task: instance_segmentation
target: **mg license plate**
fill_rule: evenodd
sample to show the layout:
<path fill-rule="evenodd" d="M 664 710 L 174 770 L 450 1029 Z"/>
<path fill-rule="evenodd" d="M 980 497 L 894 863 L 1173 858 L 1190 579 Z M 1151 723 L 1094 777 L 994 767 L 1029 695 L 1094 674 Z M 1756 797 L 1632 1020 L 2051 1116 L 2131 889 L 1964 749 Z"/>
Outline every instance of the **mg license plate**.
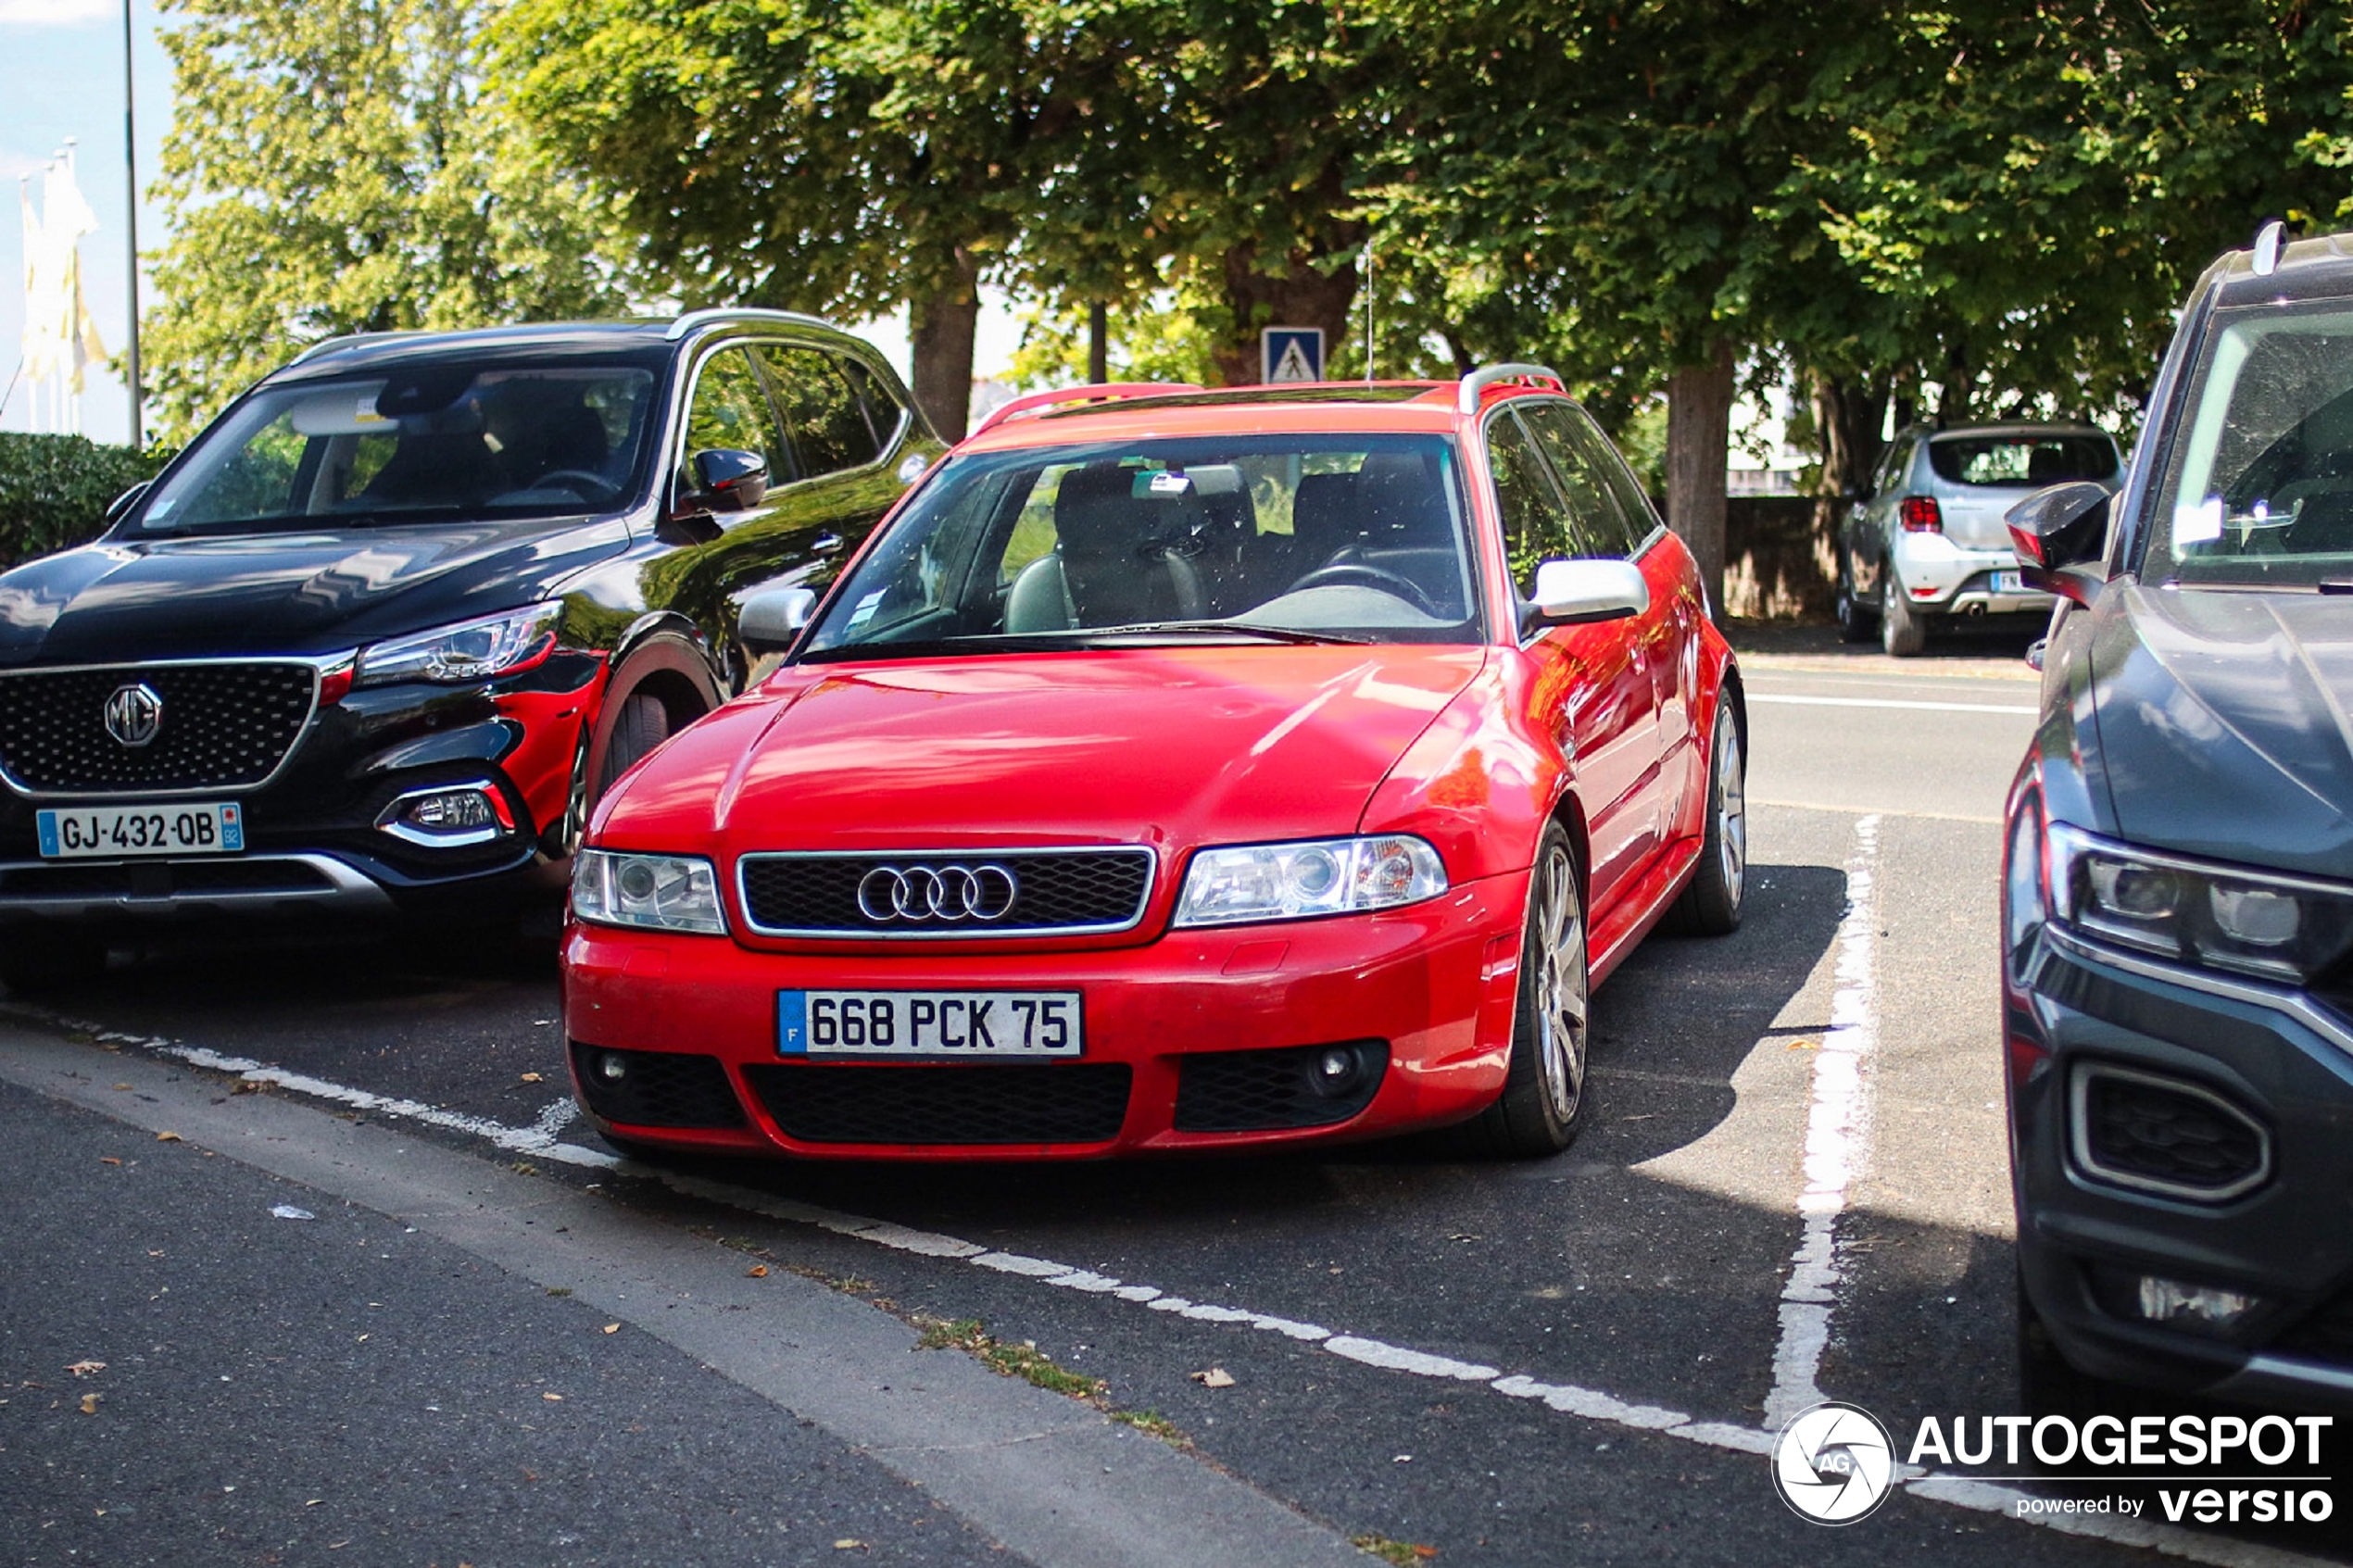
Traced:
<path fill-rule="evenodd" d="M 778 1050 L 780 1055 L 978 1060 L 1078 1058 L 1083 1055 L 1083 1012 L 1079 992 L 792 990 L 778 993 Z"/>
<path fill-rule="evenodd" d="M 48 859 L 145 857 L 239 853 L 245 848 L 242 807 L 233 803 L 178 804 L 47 809 L 36 811 L 36 827 L 40 855 Z"/>

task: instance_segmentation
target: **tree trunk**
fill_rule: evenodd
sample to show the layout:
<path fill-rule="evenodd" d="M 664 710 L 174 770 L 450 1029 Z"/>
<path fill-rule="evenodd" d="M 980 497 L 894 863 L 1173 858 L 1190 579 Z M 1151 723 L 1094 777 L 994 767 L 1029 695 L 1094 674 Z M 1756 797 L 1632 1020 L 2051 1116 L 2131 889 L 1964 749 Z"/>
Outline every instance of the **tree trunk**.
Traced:
<path fill-rule="evenodd" d="M 1818 370 L 1812 377 L 1812 402 L 1821 458 L 1821 479 L 1817 492 L 1815 522 L 1818 534 L 1834 543 L 1847 508 L 1863 495 L 1885 446 L 1881 435 L 1890 400 L 1888 393 L 1857 380 L 1838 380 Z"/>
<path fill-rule="evenodd" d="M 1723 585 L 1726 562 L 1726 495 L 1730 412 L 1735 388 L 1735 363 L 1732 344 L 1719 339 L 1709 362 L 1677 369 L 1667 380 L 1668 417 L 1666 460 L 1668 523 L 1694 558 L 1710 613 L 1720 620 L 1724 614 Z"/>
<path fill-rule="evenodd" d="M 1318 258 L 1300 251 L 1287 257 L 1287 276 L 1273 277 L 1258 270 L 1256 248 L 1245 244 L 1227 252 L 1224 265 L 1225 295 L 1232 319 L 1231 335 L 1214 348 L 1213 358 L 1220 381 L 1227 385 L 1253 385 L 1262 380 L 1261 333 L 1269 326 L 1312 327 L 1323 330 L 1327 377 L 1331 357 L 1343 342 L 1360 281 L 1357 266 L 1353 260 L 1327 274 L 1314 264 Z"/>
<path fill-rule="evenodd" d="M 912 392 L 917 407 L 939 436 L 951 443 L 963 438 L 968 427 L 978 307 L 976 265 L 970 253 L 957 246 L 942 284 L 910 300 Z"/>

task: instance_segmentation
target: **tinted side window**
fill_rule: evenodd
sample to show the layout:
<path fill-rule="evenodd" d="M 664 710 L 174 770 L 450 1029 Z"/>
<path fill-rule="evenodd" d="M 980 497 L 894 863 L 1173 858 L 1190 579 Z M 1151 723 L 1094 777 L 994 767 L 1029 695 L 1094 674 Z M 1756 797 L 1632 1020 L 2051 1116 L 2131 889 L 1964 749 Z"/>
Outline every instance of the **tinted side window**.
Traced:
<path fill-rule="evenodd" d="M 729 348 L 712 356 L 699 369 L 687 423 L 686 453 L 723 448 L 758 452 L 767 462 L 772 482 L 780 483 L 792 476 L 790 455 L 745 349 Z"/>
<path fill-rule="evenodd" d="M 1571 549 L 1566 553 L 1579 557 L 1628 558 L 1649 530 L 1646 516 L 1639 532 L 1622 509 L 1594 447 L 1601 438 L 1587 428 L 1576 410 L 1563 404 L 1541 404 L 1515 410 L 1530 430 L 1552 467 L 1569 508 Z"/>
<path fill-rule="evenodd" d="M 874 460 L 881 445 L 860 399 L 844 372 L 844 362 L 821 350 L 771 345 L 758 351 L 800 461 L 803 478 L 861 466 Z"/>
<path fill-rule="evenodd" d="M 1496 483 L 1506 556 L 1513 579 L 1523 599 L 1532 595 L 1537 567 L 1542 560 L 1574 555 L 1569 517 L 1532 441 L 1508 411 L 1491 420 L 1488 428 L 1489 462 Z"/>
<path fill-rule="evenodd" d="M 867 424 L 878 451 L 887 446 L 897 432 L 904 412 L 900 404 L 881 380 L 863 365 L 853 359 L 843 358 L 838 361 L 845 375 L 862 406 Z"/>

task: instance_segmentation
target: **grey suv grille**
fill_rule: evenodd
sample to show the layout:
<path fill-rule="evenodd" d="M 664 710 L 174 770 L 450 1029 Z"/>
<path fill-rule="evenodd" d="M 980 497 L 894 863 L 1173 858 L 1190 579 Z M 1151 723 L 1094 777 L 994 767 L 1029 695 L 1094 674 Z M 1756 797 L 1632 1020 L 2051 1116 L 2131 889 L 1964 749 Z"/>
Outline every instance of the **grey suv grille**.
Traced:
<path fill-rule="evenodd" d="M 1154 852 L 1139 847 L 1101 849 L 1025 850 L 841 855 L 812 854 L 747 854 L 738 865 L 745 907 L 754 929 L 768 935 L 971 940 L 1005 935 L 1116 931 L 1140 922 L 1151 882 Z M 1016 891 L 1001 913 L 993 896 L 979 900 L 988 919 L 957 911 L 957 918 L 874 918 L 868 909 L 887 908 L 887 899 L 871 897 L 862 909 L 860 890 L 875 872 L 947 873 L 997 867 L 1012 874 Z"/>
<path fill-rule="evenodd" d="M 21 790 L 44 794 L 140 794 L 241 788 L 258 784 L 276 771 L 302 733 L 314 705 L 318 675 L 308 663 L 257 661 L 132 665 L 104 668 L 0 672 L 0 775 Z M 160 722 L 151 741 L 127 746 L 108 733 L 105 713 L 111 695 L 131 684 L 145 684 L 160 701 Z"/>

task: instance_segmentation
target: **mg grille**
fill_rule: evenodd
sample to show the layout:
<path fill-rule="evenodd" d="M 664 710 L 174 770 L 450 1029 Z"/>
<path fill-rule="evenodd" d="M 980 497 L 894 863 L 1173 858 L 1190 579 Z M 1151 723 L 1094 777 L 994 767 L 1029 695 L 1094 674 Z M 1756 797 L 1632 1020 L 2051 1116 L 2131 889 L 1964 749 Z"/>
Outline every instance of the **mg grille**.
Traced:
<path fill-rule="evenodd" d="M 1126 1117 L 1133 1073 L 1126 1063 L 957 1065 L 953 1066 L 777 1065 L 746 1067 L 746 1077 L 778 1126 L 795 1140 L 812 1143 L 916 1145 L 1038 1145 L 1106 1142 L 1117 1135 Z"/>
<path fill-rule="evenodd" d="M 277 770 L 300 736 L 312 710 L 317 680 L 313 667 L 299 662 L 169 664 L 0 674 L 0 772 L 23 790 L 54 794 L 135 794 L 240 788 L 260 784 Z M 107 732 L 107 707 L 113 693 L 141 684 L 159 699 L 159 722 L 150 742 L 128 746 Z"/>
<path fill-rule="evenodd" d="M 1141 920 L 1155 859 L 1149 848 L 1116 848 L 1104 850 L 977 852 L 949 855 L 745 855 L 739 866 L 745 906 L 754 927 L 770 935 L 847 935 L 935 939 L 1120 930 Z M 877 872 L 903 876 L 974 872 L 988 866 L 1010 872 L 1017 890 L 1002 911 L 986 889 L 974 914 L 950 901 L 945 912 L 934 912 L 917 899 L 908 914 L 897 913 L 870 880 Z M 870 889 L 862 909 L 861 887 Z"/>

